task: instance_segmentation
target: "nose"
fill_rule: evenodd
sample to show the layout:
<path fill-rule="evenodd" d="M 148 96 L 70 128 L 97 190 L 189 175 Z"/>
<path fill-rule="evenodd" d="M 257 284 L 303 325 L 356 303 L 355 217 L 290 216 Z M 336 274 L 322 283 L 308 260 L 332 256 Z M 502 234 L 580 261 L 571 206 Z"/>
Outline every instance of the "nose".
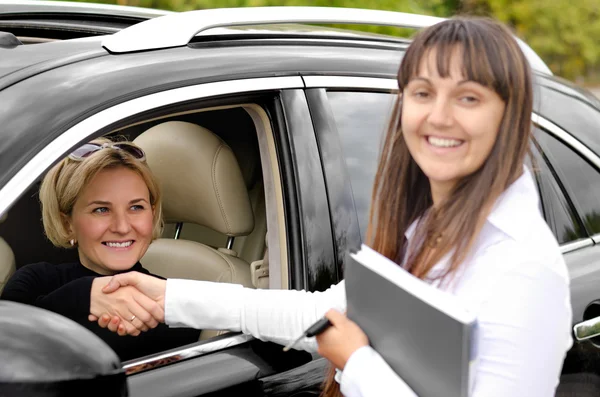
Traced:
<path fill-rule="evenodd" d="M 131 223 L 126 213 L 115 212 L 113 216 L 111 227 L 111 231 L 115 233 L 122 234 L 127 234 L 131 229 Z"/>
<path fill-rule="evenodd" d="M 432 102 L 429 114 L 427 119 L 429 123 L 433 126 L 437 128 L 447 128 L 451 126 L 453 122 L 452 111 L 452 106 L 450 101 L 442 95 L 438 95 L 435 101 Z"/>

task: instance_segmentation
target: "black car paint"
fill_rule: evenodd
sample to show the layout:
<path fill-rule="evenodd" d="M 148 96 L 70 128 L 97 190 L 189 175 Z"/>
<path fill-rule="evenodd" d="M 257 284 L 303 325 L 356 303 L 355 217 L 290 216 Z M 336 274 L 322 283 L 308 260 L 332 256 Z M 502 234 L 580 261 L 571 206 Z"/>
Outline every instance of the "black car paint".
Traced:
<path fill-rule="evenodd" d="M 242 40 L 223 46 L 205 42 L 164 50 L 118 55 L 109 54 L 99 47 L 100 40 L 84 40 L 71 43 L 53 43 L 38 50 L 28 47 L 0 51 L 11 51 L 11 65 L 0 65 L 0 86 L 6 86 L 0 93 L 0 122 L 3 127 L 0 138 L 0 188 L 41 149 L 72 125 L 103 109 L 133 98 L 174 88 L 215 81 L 276 76 L 338 75 L 395 78 L 403 46 L 394 49 L 368 48 L 357 51 L 354 45 L 303 45 L 294 40 L 267 44 L 256 40 Z M 294 171 L 284 177 L 294 185 L 287 187 L 286 217 L 297 218 L 296 240 L 301 247 L 291 252 L 300 265 L 292 266 L 291 287 L 320 290 L 340 279 L 344 248 L 356 244 L 360 237 L 353 207 L 347 200 L 348 176 L 341 174 L 335 184 L 326 179 L 324 170 L 340 167 L 339 142 L 335 142 L 336 128 L 325 106 L 324 89 L 281 91 L 281 106 L 269 109 L 275 116 L 283 116 L 287 124 L 274 129 L 284 136 L 278 140 L 280 153 L 287 152 Z M 201 395 L 205 392 L 219 395 L 219 388 L 247 387 L 260 395 L 257 379 L 261 378 L 263 391 L 276 384 L 283 374 L 277 374 L 272 367 L 278 360 L 265 360 L 263 353 L 258 354 L 246 345 L 210 354 L 200 360 L 189 360 L 129 377 L 128 382 L 134 395 L 162 386 L 166 395 Z M 552 103 L 544 100 L 548 89 L 577 99 L 586 106 L 597 106 L 592 99 L 552 77 L 537 76 L 540 114 L 561 126 L 568 126 L 567 121 L 557 116 Z M 574 319 L 580 321 L 590 296 L 597 295 L 598 276 L 573 280 Z M 595 131 L 575 129 L 569 132 L 598 154 L 600 139 Z M 349 214 L 349 236 L 342 236 L 334 225 L 339 219 L 338 210 Z M 587 258 L 598 257 L 598 246 L 568 254 Z M 307 232 L 316 228 L 320 230 L 325 239 L 313 241 Z M 318 382 L 306 379 L 307 391 Z M 311 196 L 299 195 L 298 191 L 311 192 Z M 334 210 L 330 213 L 326 203 L 331 203 Z M 61 53 L 52 52 L 51 48 L 61 48 Z M 231 376 L 232 367 L 241 369 Z M 295 364 L 306 362 L 305 356 Z M 198 384 L 208 387 L 199 391 Z M 206 378 L 198 378 L 205 371 Z M 255 341 L 262 346 L 270 345 Z"/>
<path fill-rule="evenodd" d="M 328 209 L 321 204 L 327 202 L 327 197 L 320 158 L 306 98 L 303 90 L 285 90 L 282 95 L 285 117 L 288 122 L 289 138 L 292 156 L 292 166 L 296 176 L 297 196 L 300 219 L 300 233 L 303 243 L 305 255 L 304 261 L 305 265 L 303 277 L 303 284 L 311 290 L 324 290 L 337 282 L 330 218 Z"/>
<path fill-rule="evenodd" d="M 349 249 L 355 249 L 359 247 L 362 241 L 359 226 L 350 180 L 343 156 L 342 147 L 334 118 L 325 89 L 307 89 L 306 94 L 317 138 L 322 165 L 326 182 L 327 194 L 331 215 L 331 221 L 334 235 L 335 257 L 335 270 L 338 281 L 343 279 L 343 271 L 346 254 Z"/>
<path fill-rule="evenodd" d="M 116 104 L 144 95 L 180 87 L 217 81 L 264 77 L 319 74 L 356 75 L 375 77 L 390 77 L 395 75 L 400 51 L 366 49 L 358 53 L 343 47 L 300 46 L 292 44 L 283 46 L 241 46 L 233 48 L 194 48 L 184 47 L 161 50 L 159 58 L 154 51 L 130 54 L 102 56 L 68 65 L 26 78 L 0 92 L 0 102 L 4 105 L 0 111 L 0 123 L 3 127 L 3 138 L 0 142 L 0 188 L 36 153 L 68 128 L 91 115 Z M 0 87 L 4 81 L 8 76 L 0 78 Z M 44 133 L 40 134 L 40 125 L 44 125 Z M 35 91 L 38 95 L 30 96 Z"/>

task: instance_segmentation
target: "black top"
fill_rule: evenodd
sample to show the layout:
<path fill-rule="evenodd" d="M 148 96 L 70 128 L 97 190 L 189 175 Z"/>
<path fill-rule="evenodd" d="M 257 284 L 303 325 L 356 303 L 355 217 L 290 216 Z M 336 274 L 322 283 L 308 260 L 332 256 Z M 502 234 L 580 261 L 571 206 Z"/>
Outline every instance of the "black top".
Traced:
<path fill-rule="evenodd" d="M 128 336 L 121 336 L 109 330 L 99 327 L 97 323 L 88 321 L 90 306 L 91 287 L 94 277 L 103 277 L 78 263 L 69 263 L 58 265 L 43 262 L 25 266 L 16 271 L 7 283 L 0 298 L 3 299 L 33 305 L 62 315 L 78 323 L 91 331 L 101 338 L 115 351 L 122 361 L 140 357 L 198 341 L 200 331 L 187 328 L 171 328 L 161 323 L 155 328 L 141 333 L 138 337 Z M 128 271 L 136 271 L 157 277 L 142 267 L 139 262 Z"/>

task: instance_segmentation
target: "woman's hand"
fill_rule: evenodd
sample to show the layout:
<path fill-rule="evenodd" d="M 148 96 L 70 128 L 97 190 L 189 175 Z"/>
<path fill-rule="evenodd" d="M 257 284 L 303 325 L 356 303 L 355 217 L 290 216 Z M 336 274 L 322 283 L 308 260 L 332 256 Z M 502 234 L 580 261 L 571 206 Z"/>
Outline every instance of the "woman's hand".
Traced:
<path fill-rule="evenodd" d="M 126 291 L 132 289 L 142 296 L 137 302 L 153 319 L 152 321 L 147 317 L 142 318 L 142 320 L 150 320 L 150 325 L 144 321 L 144 324 L 153 328 L 160 322 L 164 322 L 164 299 L 166 287 L 166 281 L 161 279 L 136 272 L 130 272 L 110 277 L 108 281 L 102 288 L 102 292 L 108 296 L 117 293 L 122 290 Z M 92 313 L 89 317 L 89 321 L 97 321 L 100 327 L 108 329 L 121 335 L 139 335 L 140 328 L 128 326 L 128 322 L 126 318 L 117 314 L 109 310 L 107 310 L 99 314 Z"/>
<path fill-rule="evenodd" d="M 333 325 L 316 337 L 318 344 L 318 353 L 329 360 L 336 368 L 343 370 L 347 362 L 352 354 L 361 347 L 369 345 L 368 337 L 357 325 L 343 314 L 333 309 L 327 312 L 326 316 Z"/>
<path fill-rule="evenodd" d="M 140 334 L 140 331 L 145 331 L 158 325 L 158 319 L 164 318 L 164 313 L 160 305 L 145 295 L 134 287 L 116 288 L 110 286 L 113 277 L 101 277 L 94 279 L 92 285 L 90 307 L 90 320 L 95 321 L 105 313 L 112 316 L 111 324 L 117 323 L 112 327 L 108 327 L 121 335 L 131 335 L 136 336 Z"/>

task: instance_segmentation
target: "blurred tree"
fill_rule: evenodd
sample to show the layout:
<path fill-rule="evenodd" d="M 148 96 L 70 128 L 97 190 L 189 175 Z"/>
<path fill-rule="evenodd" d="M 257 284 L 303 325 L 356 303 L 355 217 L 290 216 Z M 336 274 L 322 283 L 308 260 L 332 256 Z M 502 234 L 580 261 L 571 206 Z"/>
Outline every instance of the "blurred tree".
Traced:
<path fill-rule="evenodd" d="M 597 43 L 600 36 L 600 0 L 483 0 L 424 0 L 430 3 L 430 9 L 436 11 L 436 15 L 447 16 L 461 14 L 492 16 L 507 24 L 537 52 L 556 74 L 571 79 L 580 80 L 600 72 L 600 47 Z"/>

